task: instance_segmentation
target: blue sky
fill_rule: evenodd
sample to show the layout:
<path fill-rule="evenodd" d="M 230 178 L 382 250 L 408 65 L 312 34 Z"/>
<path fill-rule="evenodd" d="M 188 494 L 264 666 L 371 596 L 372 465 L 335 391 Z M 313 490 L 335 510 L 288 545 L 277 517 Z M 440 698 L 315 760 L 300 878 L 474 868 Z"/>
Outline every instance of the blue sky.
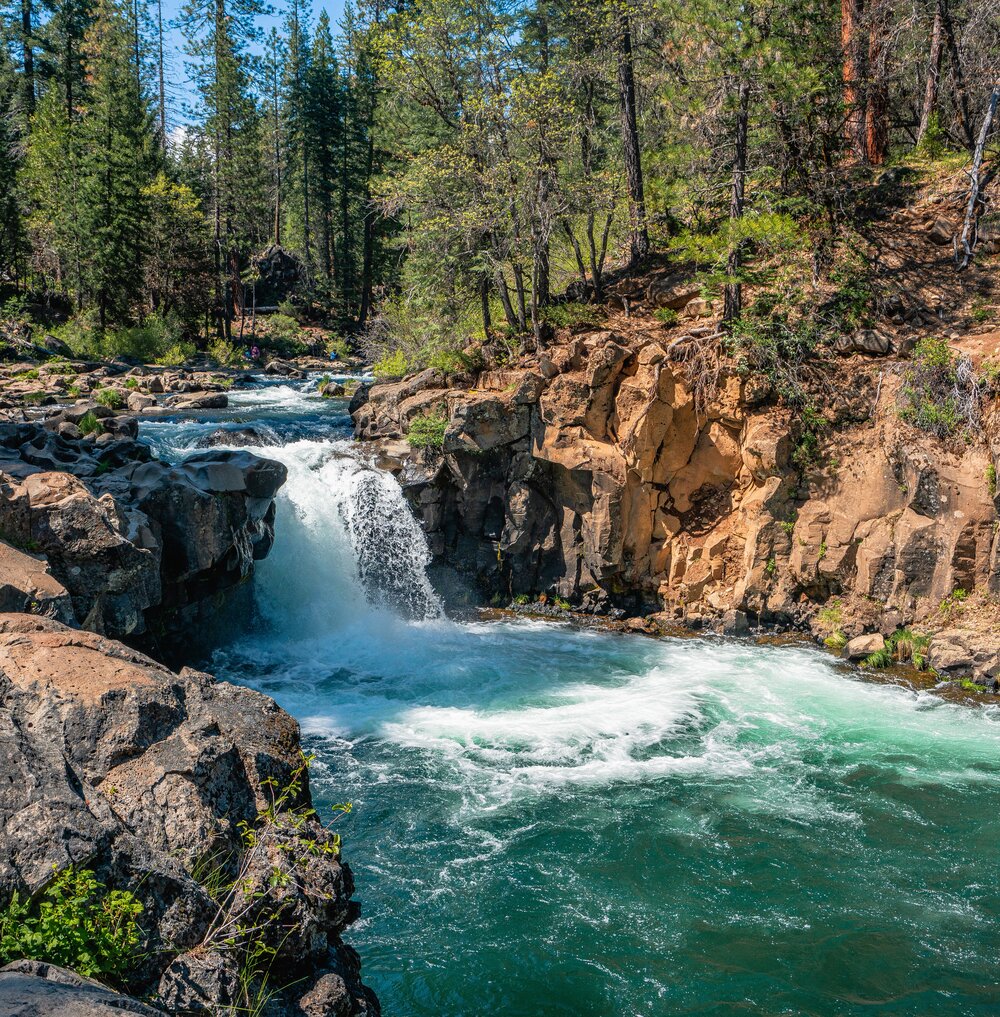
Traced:
<path fill-rule="evenodd" d="M 166 34 L 164 62 L 166 72 L 168 117 L 170 127 L 177 127 L 185 122 L 184 104 L 193 101 L 192 90 L 185 68 L 186 56 L 183 49 L 183 39 L 178 31 L 172 30 Z M 313 23 L 321 10 L 326 10 L 335 29 L 344 9 L 344 0 L 313 0 L 314 4 L 312 15 Z M 282 0 L 271 0 L 271 5 L 275 10 L 274 15 L 260 18 L 259 23 L 265 34 L 273 25 L 280 30 L 286 3 Z M 163 9 L 165 20 L 175 20 L 185 0 L 164 0 Z M 155 6 L 150 5 L 150 16 L 155 18 Z"/>

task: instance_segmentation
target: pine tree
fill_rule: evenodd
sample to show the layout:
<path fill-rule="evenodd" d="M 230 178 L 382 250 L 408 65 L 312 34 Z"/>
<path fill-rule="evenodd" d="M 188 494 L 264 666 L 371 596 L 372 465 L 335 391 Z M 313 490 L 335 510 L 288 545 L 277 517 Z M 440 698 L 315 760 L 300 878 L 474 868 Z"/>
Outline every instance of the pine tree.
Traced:
<path fill-rule="evenodd" d="M 135 36 L 129 10 L 120 0 L 96 0 L 93 21 L 83 42 L 87 74 L 87 107 L 81 124 L 82 230 L 84 239 L 82 280 L 98 309 L 101 325 L 130 321 L 141 300 L 148 210 L 145 190 L 154 173 L 156 148 L 154 120 L 143 95 L 136 61 Z"/>
<path fill-rule="evenodd" d="M 260 159 L 260 117 L 250 90 L 250 77 L 254 62 L 247 48 L 258 36 L 256 20 L 262 9 L 258 0 L 189 0 L 182 12 L 181 24 L 193 62 L 190 69 L 198 91 L 202 121 L 198 128 L 205 141 L 204 150 L 208 153 L 211 180 L 206 194 L 212 222 L 215 270 L 215 315 L 218 333 L 230 337 L 234 313 L 243 307 L 241 276 L 243 265 L 250 251 L 267 235 L 269 220 L 265 186 Z"/>

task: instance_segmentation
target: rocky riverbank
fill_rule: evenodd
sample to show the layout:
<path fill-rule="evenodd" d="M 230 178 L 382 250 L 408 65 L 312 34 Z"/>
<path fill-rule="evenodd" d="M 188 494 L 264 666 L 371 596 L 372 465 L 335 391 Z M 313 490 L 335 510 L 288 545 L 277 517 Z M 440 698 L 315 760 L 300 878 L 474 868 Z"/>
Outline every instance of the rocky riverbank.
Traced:
<path fill-rule="evenodd" d="M 915 426 L 898 412 L 912 371 L 911 354 L 926 325 L 903 325 L 873 343 L 860 333 L 814 361 L 802 377 L 809 413 L 788 407 L 768 379 L 719 353 L 719 331 L 694 319 L 664 326 L 650 314 L 664 285 L 651 282 L 646 305 L 634 296 L 631 315 L 609 313 L 603 325 L 562 331 L 542 349 L 468 375 L 427 371 L 365 390 L 351 404 L 358 437 L 373 442 L 386 465 L 396 472 L 439 560 L 469 575 L 498 603 L 545 594 L 586 612 L 615 612 L 739 633 L 751 624 L 808 631 L 841 645 L 866 632 L 885 638 L 910 625 L 930 634 L 929 664 L 943 673 L 991 685 L 1000 671 L 1000 636 L 994 622 L 1000 583 L 997 475 L 1000 447 L 996 399 L 991 388 L 980 388 L 976 430 L 946 439 Z M 953 332 L 956 357 L 972 349 L 979 362 L 995 347 L 984 329 Z M 417 419 L 438 419 L 443 433 L 437 447 L 411 448 L 405 437 Z M 709 387 L 691 363 L 706 349 L 714 359 Z"/>
<path fill-rule="evenodd" d="M 125 989 L 167 1013 L 236 1013 L 263 1003 L 262 1013 L 276 1017 L 378 1014 L 377 1001 L 361 984 L 358 958 L 340 936 L 356 915 L 350 869 L 341 861 L 334 834 L 312 810 L 296 722 L 266 697 L 185 668 L 178 675 L 120 643 L 34 615 L 0 614 L 0 684 L 3 696 L 0 748 L 6 779 L 0 795 L 0 898 L 36 896 L 67 866 L 92 870 L 109 891 L 129 891 L 141 904 L 141 943 L 123 977 Z M 41 985 L 47 974 L 63 981 L 58 969 L 20 962 L 17 977 L 0 971 L 0 1011 L 37 1014 L 118 1012 L 129 1007 L 107 992 L 94 1005 L 91 987 Z"/>
<path fill-rule="evenodd" d="M 350 871 L 340 858 L 338 836 L 311 808 L 307 767 L 295 721 L 266 697 L 185 668 L 176 674 L 139 650 L 169 661 L 186 659 L 232 608 L 246 609 L 254 563 L 269 554 L 274 538 L 275 495 L 287 477 L 283 464 L 250 453 L 206 450 L 175 466 L 154 459 L 139 441 L 136 415 L 222 408 L 239 376 L 204 372 L 50 362 L 7 370 L 0 426 L 0 743 L 7 779 L 0 794 L 0 903 L 41 901 L 61 872 L 92 872 L 106 894 L 130 894 L 140 908 L 139 936 L 112 988 L 48 962 L 44 943 L 0 972 L 0 1011 L 35 1014 L 227 1014 L 252 1012 L 273 1017 L 378 1014 L 378 1000 L 361 984 L 359 959 L 340 936 L 357 914 Z"/>

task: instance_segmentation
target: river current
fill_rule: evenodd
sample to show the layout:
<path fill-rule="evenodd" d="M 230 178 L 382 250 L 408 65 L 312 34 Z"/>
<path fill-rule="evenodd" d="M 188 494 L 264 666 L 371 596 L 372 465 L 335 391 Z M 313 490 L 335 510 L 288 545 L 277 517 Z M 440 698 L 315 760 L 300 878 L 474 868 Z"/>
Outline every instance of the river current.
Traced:
<path fill-rule="evenodd" d="M 263 690 L 299 719 L 315 760 L 312 786 L 320 810 L 350 800 L 354 809 L 339 825 L 364 915 L 347 933 L 388 1017 L 659 1017 L 663 1015 L 997 1015 L 1000 1004 L 1000 710 L 947 704 L 933 695 L 864 680 L 819 649 L 703 638 L 657 640 L 584 631 L 550 622 L 461 622 L 446 617 L 425 574 L 427 547 L 392 478 L 375 470 L 352 443 L 345 402 L 319 399 L 311 381 L 235 392 L 226 413 L 146 422 L 142 434 L 162 458 L 180 459 L 218 428 L 256 428 L 276 445 L 253 450 L 286 463 L 290 476 L 278 499 L 275 550 L 256 570 L 254 625 L 215 652 L 209 665 L 218 676 Z"/>

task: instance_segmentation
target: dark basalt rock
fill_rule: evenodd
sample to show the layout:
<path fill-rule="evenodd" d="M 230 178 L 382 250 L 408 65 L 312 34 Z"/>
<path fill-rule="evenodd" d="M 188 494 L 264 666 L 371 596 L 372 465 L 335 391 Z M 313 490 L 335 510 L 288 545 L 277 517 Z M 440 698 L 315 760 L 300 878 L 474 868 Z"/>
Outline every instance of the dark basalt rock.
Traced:
<path fill-rule="evenodd" d="M 149 447 L 130 438 L 104 433 L 97 442 L 64 436 L 37 425 L 0 425 L 0 529 L 8 543 L 42 553 L 71 600 L 77 625 L 114 636 L 136 638 L 152 630 L 164 638 L 171 630 L 197 620 L 199 605 L 216 596 L 241 587 L 257 561 L 266 556 L 273 542 L 274 496 L 286 478 L 284 465 L 246 452 L 203 452 L 176 466 L 151 459 Z"/>

